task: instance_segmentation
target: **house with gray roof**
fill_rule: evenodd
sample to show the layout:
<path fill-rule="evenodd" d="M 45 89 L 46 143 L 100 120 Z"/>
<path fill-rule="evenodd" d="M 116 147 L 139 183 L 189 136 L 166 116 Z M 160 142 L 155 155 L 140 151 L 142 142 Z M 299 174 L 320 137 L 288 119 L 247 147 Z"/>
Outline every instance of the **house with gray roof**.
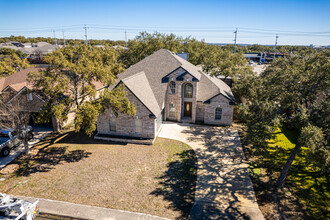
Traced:
<path fill-rule="evenodd" d="M 119 75 L 116 84 L 111 89 L 121 84 L 124 85 L 129 100 L 134 103 L 136 110 L 136 116 L 130 116 L 123 114 L 115 115 L 110 108 L 99 116 L 97 124 L 97 134 L 95 138 L 107 137 L 113 140 L 119 140 L 123 138 L 134 139 L 145 139 L 154 140 L 157 135 L 163 121 L 170 121 L 194 123 L 202 123 L 212 125 L 231 125 L 233 118 L 233 107 L 235 104 L 235 99 L 229 86 L 221 80 L 206 73 L 199 67 L 195 66 L 179 56 L 165 49 L 161 49 L 132 66 L 123 73 Z"/>

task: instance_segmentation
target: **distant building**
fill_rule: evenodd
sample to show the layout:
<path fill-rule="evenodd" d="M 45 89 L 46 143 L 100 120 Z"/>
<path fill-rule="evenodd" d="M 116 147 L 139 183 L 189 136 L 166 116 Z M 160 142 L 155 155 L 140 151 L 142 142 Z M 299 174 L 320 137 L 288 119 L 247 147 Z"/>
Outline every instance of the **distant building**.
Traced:
<path fill-rule="evenodd" d="M 258 53 L 245 53 L 244 56 L 247 60 L 259 63 L 259 62 L 263 63 L 267 63 L 273 61 L 274 57 L 274 53 L 266 52 L 262 52 Z M 275 53 L 275 58 L 283 57 L 287 55 L 288 54 L 280 53 Z"/>
<path fill-rule="evenodd" d="M 56 46 L 46 42 L 30 43 L 10 42 L 6 42 L 8 43 L 4 43 L 0 44 L 0 49 L 3 48 L 8 48 L 21 51 L 22 53 L 27 54 L 27 57 L 38 57 L 46 55 L 56 50 L 57 49 Z M 58 44 L 58 48 L 60 48 L 63 46 L 59 45 Z"/>

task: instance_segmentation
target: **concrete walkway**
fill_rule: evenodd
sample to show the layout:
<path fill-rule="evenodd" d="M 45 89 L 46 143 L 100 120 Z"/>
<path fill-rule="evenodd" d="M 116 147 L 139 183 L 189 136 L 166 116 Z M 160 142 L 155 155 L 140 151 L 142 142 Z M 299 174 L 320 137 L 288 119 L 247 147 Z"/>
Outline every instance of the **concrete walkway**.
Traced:
<path fill-rule="evenodd" d="M 242 149 L 238 133 L 236 130 L 230 127 L 214 127 L 188 124 L 168 123 L 163 124 L 159 137 L 178 140 L 186 143 L 192 147 L 196 153 L 198 161 L 197 183 L 196 188 L 195 201 L 190 214 L 190 219 L 264 219 L 264 218 L 258 206 L 250 177 L 248 171 L 243 150 Z"/>
<path fill-rule="evenodd" d="M 15 159 L 23 152 L 24 152 L 24 147 L 21 143 L 21 145 L 15 148 L 16 149 L 11 149 L 10 153 L 11 154 L 6 157 L 0 157 L 0 170 L 4 168 L 4 167 Z M 50 134 L 53 131 L 35 131 L 34 133 L 33 131 L 34 139 L 28 142 L 30 148 L 37 143 Z"/>
<path fill-rule="evenodd" d="M 77 219 L 84 219 L 107 220 L 168 220 L 167 218 L 163 218 L 147 214 L 111 209 L 93 206 L 84 205 L 80 204 L 73 203 L 46 199 L 39 199 L 38 206 L 40 213 L 45 213 L 59 216 L 58 215 L 72 218 Z M 17 198 L 24 199 L 33 202 L 37 200 L 37 198 L 30 197 L 16 196 L 11 195 L 12 197 Z"/>

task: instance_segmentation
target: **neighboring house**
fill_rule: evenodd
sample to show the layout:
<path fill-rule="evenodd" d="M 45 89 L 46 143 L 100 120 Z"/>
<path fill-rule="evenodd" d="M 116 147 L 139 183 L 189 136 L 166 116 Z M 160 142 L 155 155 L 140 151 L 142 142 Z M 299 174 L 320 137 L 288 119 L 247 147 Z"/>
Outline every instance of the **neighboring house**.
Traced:
<path fill-rule="evenodd" d="M 124 114 L 119 114 L 117 118 L 110 108 L 98 117 L 97 128 L 98 133 L 95 138 L 107 136 L 109 138 L 114 137 L 113 140 L 119 137 L 126 138 L 142 138 L 155 139 L 163 121 L 173 121 L 195 123 L 202 123 L 212 125 L 231 125 L 233 118 L 233 105 L 235 105 L 235 100 L 229 86 L 220 79 L 211 76 L 203 72 L 200 67 L 195 66 L 177 55 L 165 49 L 161 49 L 129 68 L 123 73 L 118 76 L 117 86 L 121 84 L 125 87 L 130 101 L 134 103 L 136 110 L 136 117 L 128 116 Z"/>
<path fill-rule="evenodd" d="M 45 102 L 41 96 L 29 91 L 32 89 L 32 85 L 27 80 L 29 71 L 37 71 L 41 68 L 29 67 L 6 77 L 0 78 L 0 97 L 1 101 L 7 104 L 14 102 L 18 102 L 21 109 L 21 111 L 26 111 L 32 113 L 30 117 L 33 117 L 33 114 L 37 114 L 44 103 Z"/>
<path fill-rule="evenodd" d="M 35 125 L 34 119 L 39 113 L 41 109 L 45 102 L 44 97 L 40 94 L 38 94 L 31 92 L 33 85 L 27 81 L 29 72 L 36 72 L 45 69 L 46 65 L 43 68 L 29 67 L 6 77 L 0 78 L 0 100 L 5 103 L 18 102 L 22 111 L 26 111 L 31 113 L 30 125 Z M 49 119 L 50 121 L 47 126 L 51 127 L 55 130 L 59 130 L 59 123 L 54 117 Z M 62 127 L 70 123 L 74 120 L 74 113 L 69 113 L 67 121 L 63 122 Z M 102 90 L 105 86 L 100 82 L 93 82 L 94 85 L 97 91 Z"/>
<path fill-rule="evenodd" d="M 0 44 L 0 49 L 3 48 L 8 48 L 21 51 L 23 53 L 27 54 L 28 57 L 38 57 L 46 55 L 56 50 L 57 49 L 56 46 L 46 42 L 30 43 L 29 43 L 9 42 L 8 43 L 4 43 Z M 58 45 L 58 48 L 61 48 L 62 46 L 63 45 Z"/>

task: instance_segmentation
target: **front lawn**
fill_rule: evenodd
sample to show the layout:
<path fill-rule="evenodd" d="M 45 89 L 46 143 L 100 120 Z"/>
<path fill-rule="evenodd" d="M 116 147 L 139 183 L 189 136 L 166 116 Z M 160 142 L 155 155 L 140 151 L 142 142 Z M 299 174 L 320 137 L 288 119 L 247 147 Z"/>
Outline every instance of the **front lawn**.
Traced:
<path fill-rule="evenodd" d="M 7 194 L 38 197 L 90 205 L 150 214 L 175 219 L 186 219 L 194 202 L 197 162 L 194 152 L 189 146 L 177 141 L 158 138 L 153 145 L 115 144 L 94 140 L 81 134 L 65 133 L 51 137 L 39 143 L 29 156 L 24 156 L 14 161 L 11 165 L 15 170 L 8 174 L 4 173 L 0 177 L 7 180 L 0 182 L 0 191 Z"/>
<path fill-rule="evenodd" d="M 284 187 L 278 191 L 274 190 L 274 185 L 286 161 L 295 145 L 298 134 L 294 131 L 283 128 L 277 130 L 274 139 L 270 140 L 267 148 L 263 150 L 255 148 L 244 141 L 244 129 L 240 132 L 242 136 L 244 148 L 250 167 L 250 171 L 259 206 L 263 213 L 267 219 L 273 219 L 278 214 L 289 219 L 324 219 L 329 218 L 330 196 L 329 183 L 326 176 L 318 169 L 314 169 L 306 163 L 307 148 L 303 148 L 295 159 L 289 171 Z"/>

